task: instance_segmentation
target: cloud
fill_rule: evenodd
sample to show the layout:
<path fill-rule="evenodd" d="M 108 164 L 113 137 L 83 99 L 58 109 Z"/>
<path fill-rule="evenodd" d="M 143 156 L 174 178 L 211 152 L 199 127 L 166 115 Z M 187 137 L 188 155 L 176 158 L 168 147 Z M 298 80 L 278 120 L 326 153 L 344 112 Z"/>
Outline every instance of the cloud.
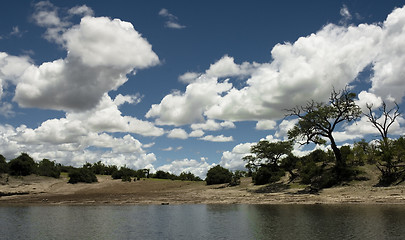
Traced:
<path fill-rule="evenodd" d="M 62 37 L 68 56 L 64 59 L 59 59 L 52 62 L 46 62 L 38 66 L 31 65 L 20 78 L 16 88 L 14 99 L 21 107 L 33 107 L 69 111 L 82 111 L 93 108 L 98 103 L 105 93 L 116 89 L 128 80 L 126 75 L 136 70 L 156 65 L 159 61 L 150 44 L 133 28 L 132 24 L 116 19 L 112 20 L 105 17 L 87 17 L 82 18 L 80 25 L 74 26 L 63 33 Z"/>
<path fill-rule="evenodd" d="M 181 25 L 178 21 L 178 17 L 177 17 L 169 12 L 167 9 L 163 8 L 159 11 L 159 16 L 166 18 L 165 27 L 169 28 L 178 29 L 182 29 L 186 27 L 187 26 Z"/>
<path fill-rule="evenodd" d="M 256 125 L 256 129 L 259 130 L 271 130 L 275 128 L 277 123 L 275 122 L 277 121 L 271 120 L 261 120 L 263 121 L 258 121 Z"/>
<path fill-rule="evenodd" d="M 92 16 L 94 15 L 94 11 L 92 9 L 85 5 L 81 5 L 83 6 L 77 6 L 72 8 L 68 10 L 68 13 L 72 15 L 88 16 Z"/>
<path fill-rule="evenodd" d="M 224 129 L 235 128 L 235 126 L 233 122 L 229 121 L 220 122 L 220 123 L 215 121 L 211 119 L 210 119 L 203 123 L 192 124 L 191 127 L 194 131 L 195 130 L 216 131 Z"/>
<path fill-rule="evenodd" d="M 14 112 L 12 104 L 4 102 L 2 103 L 0 103 L 0 115 L 2 115 L 6 117 L 7 118 L 11 117 L 15 115 L 15 112 Z M 1 95 L 1 90 L 0 92 L 0 97 Z"/>
<path fill-rule="evenodd" d="M 156 169 L 172 173 L 173 174 L 179 175 L 183 172 L 190 172 L 195 175 L 201 177 L 199 178 L 205 179 L 207 173 L 209 169 L 215 166 L 215 164 L 209 164 L 204 160 L 206 159 L 202 158 L 201 161 L 190 159 L 176 160 L 168 164 L 159 167 Z"/>
<path fill-rule="evenodd" d="M 296 42 L 279 44 L 273 47 L 271 54 L 272 61 L 268 63 L 247 63 L 237 64 L 232 57 L 226 55 L 211 65 L 203 74 L 187 72 L 184 77 L 189 83 L 185 92 L 178 91 L 165 96 L 160 103 L 153 105 L 146 116 L 156 118 L 156 122 L 162 124 L 180 125 L 206 122 L 208 120 L 243 121 L 279 120 L 285 116 L 287 109 L 301 105 L 309 100 L 322 101 L 327 101 L 333 88 L 340 89 L 357 84 L 357 78 L 360 73 L 370 66 L 373 71 L 370 88 L 365 91 L 385 100 L 401 102 L 405 94 L 402 77 L 405 73 L 405 60 L 404 56 L 405 42 L 405 7 L 393 11 L 383 23 L 369 24 L 361 24 L 357 26 L 340 26 L 332 24 L 328 24 L 315 33 L 299 38 Z M 225 77 L 239 77 L 242 88 L 237 88 L 228 79 L 220 80 Z M 348 18 L 350 13 L 347 8 L 343 7 L 342 14 Z M 204 94 L 201 89 L 207 90 Z M 198 78 L 192 80 L 194 76 Z"/>
<path fill-rule="evenodd" d="M 251 154 L 250 152 L 251 146 L 255 144 L 253 143 L 242 143 L 237 145 L 231 150 L 233 151 L 224 151 L 219 164 L 224 167 L 231 170 L 245 170 L 245 168 L 246 162 L 241 159 L 246 156 Z"/>
<path fill-rule="evenodd" d="M 182 129 L 178 128 L 171 130 L 167 135 L 168 138 L 174 138 L 183 139 L 187 139 L 188 137 L 188 135 L 186 131 Z"/>
<path fill-rule="evenodd" d="M 340 10 L 340 14 L 342 17 L 342 19 L 340 21 L 341 24 L 345 24 L 346 23 L 352 19 L 352 16 L 347 6 L 344 4 Z"/>
<path fill-rule="evenodd" d="M 179 77 L 180 82 L 186 83 L 190 83 L 194 82 L 194 80 L 201 76 L 201 74 L 193 72 L 187 72 L 185 73 L 180 76 Z"/>
<path fill-rule="evenodd" d="M 381 97 L 375 95 L 375 94 L 364 91 L 361 91 L 358 95 L 358 100 L 354 102 L 361 108 L 364 113 L 368 113 L 369 109 L 368 111 L 367 104 L 372 105 L 372 109 L 375 109 L 381 106 L 382 105 L 382 101 Z"/>
<path fill-rule="evenodd" d="M 214 136 L 212 135 L 209 135 L 199 138 L 201 140 L 213 142 L 229 142 L 234 141 L 233 137 L 231 136 L 227 137 L 223 135 Z"/>
<path fill-rule="evenodd" d="M 125 165 L 136 169 L 143 168 L 152 164 L 156 159 L 155 155 L 144 151 L 140 142 L 128 134 L 120 138 L 114 137 L 106 133 L 87 132 L 78 122 L 73 122 L 53 120 L 49 120 L 36 129 L 29 128 L 23 125 L 17 128 L 7 125 L 0 125 L 0 145 L 3 155 L 10 159 L 15 157 L 22 152 L 29 152 L 34 159 L 39 160 L 44 158 L 55 159 L 59 162 L 65 165 L 80 166 L 87 162 L 94 162 L 101 161 L 106 164 L 111 164 L 121 166 Z M 63 123 L 64 128 L 61 127 Z"/>
<path fill-rule="evenodd" d="M 189 137 L 201 137 L 205 134 L 204 131 L 203 131 L 199 129 L 197 130 L 193 130 L 189 135 Z"/>
<path fill-rule="evenodd" d="M 204 76 L 187 86 L 185 93 L 181 93 L 178 91 L 169 94 L 163 98 L 160 104 L 153 104 L 145 116 L 148 118 L 156 118 L 156 123 L 162 125 L 173 125 L 178 126 L 188 124 L 204 122 L 203 114 L 207 108 L 219 100 L 219 94 L 228 91 L 233 85 L 227 81 L 221 82 L 217 82 L 217 79 L 213 78 L 208 78 Z"/>

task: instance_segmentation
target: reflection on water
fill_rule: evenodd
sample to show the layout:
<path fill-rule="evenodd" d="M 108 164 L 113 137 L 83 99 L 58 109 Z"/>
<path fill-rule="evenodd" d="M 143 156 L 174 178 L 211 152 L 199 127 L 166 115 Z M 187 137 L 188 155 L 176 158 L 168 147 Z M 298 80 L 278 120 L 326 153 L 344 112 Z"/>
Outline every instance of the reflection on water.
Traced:
<path fill-rule="evenodd" d="M 138 205 L 136 206 L 63 206 L 19 207 L 0 207 L 0 239 L 404 239 L 405 233 L 405 206 L 359 205 L 244 205 L 170 205 L 166 206 L 156 205 Z"/>

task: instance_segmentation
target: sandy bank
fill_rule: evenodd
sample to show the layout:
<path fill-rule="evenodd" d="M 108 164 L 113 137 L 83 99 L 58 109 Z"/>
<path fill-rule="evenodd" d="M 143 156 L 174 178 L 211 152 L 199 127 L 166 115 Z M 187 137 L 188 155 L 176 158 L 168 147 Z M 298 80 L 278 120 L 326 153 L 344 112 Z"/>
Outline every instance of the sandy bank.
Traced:
<path fill-rule="evenodd" d="M 405 184 L 393 187 L 373 187 L 371 182 L 355 182 L 345 186 L 341 186 L 323 190 L 317 194 L 302 193 L 305 186 L 293 186 L 287 187 L 281 184 L 273 186 L 254 186 L 249 178 L 243 178 L 240 186 L 230 187 L 223 185 L 206 186 L 204 182 L 173 181 L 169 180 L 147 179 L 134 182 L 123 182 L 119 180 L 112 180 L 110 176 L 98 176 L 99 182 L 91 184 L 80 183 L 76 184 L 68 184 L 66 177 L 57 179 L 35 176 L 29 176 L 21 178 L 9 177 L 8 182 L 4 175 L 0 180 L 0 206 L 11 205 L 100 205 L 145 204 L 160 204 L 164 203 L 175 204 L 405 204 Z"/>

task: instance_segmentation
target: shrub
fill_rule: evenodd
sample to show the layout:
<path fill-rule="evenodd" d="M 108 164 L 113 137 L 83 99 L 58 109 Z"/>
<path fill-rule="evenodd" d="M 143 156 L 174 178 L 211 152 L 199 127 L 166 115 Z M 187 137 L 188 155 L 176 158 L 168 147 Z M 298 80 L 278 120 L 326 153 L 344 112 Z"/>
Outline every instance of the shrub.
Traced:
<path fill-rule="evenodd" d="M 243 175 L 243 172 L 238 170 L 239 171 L 235 171 L 232 175 L 231 181 L 229 185 L 231 186 L 235 186 L 240 185 L 241 182 L 240 179 Z"/>
<path fill-rule="evenodd" d="M 90 170 L 86 168 L 78 168 L 80 169 L 75 169 L 70 172 L 69 175 L 69 179 L 68 183 L 74 184 L 80 182 L 90 183 L 98 181 L 96 175 Z"/>
<path fill-rule="evenodd" d="M 183 172 L 179 175 L 179 179 L 183 181 L 202 181 L 200 177 L 196 176 L 190 172 Z"/>
<path fill-rule="evenodd" d="M 269 183 L 277 182 L 281 177 L 285 175 L 285 171 L 282 169 L 278 167 L 274 166 L 261 166 L 254 175 L 253 177 L 253 181 L 255 184 L 256 185 L 261 185 Z"/>
<path fill-rule="evenodd" d="M 61 173 L 60 166 L 54 162 L 47 159 L 43 159 L 38 165 L 38 169 L 37 171 L 38 175 L 42 176 L 46 176 L 55 178 L 59 178 Z"/>
<path fill-rule="evenodd" d="M 216 166 L 208 170 L 206 179 L 207 185 L 217 184 L 230 183 L 232 179 L 232 174 L 228 169 L 224 168 L 219 165 Z"/>
<path fill-rule="evenodd" d="M 304 161 L 299 163 L 298 166 L 299 175 L 301 179 L 301 183 L 306 184 L 311 184 L 312 179 L 321 175 L 323 170 L 321 166 L 319 166 L 313 161 L 307 161 L 309 162 Z"/>
<path fill-rule="evenodd" d="M 114 171 L 111 175 L 113 179 L 127 179 L 132 177 L 136 177 L 137 176 L 137 172 L 135 170 L 125 167 L 121 167 L 120 170 L 118 170 Z"/>
<path fill-rule="evenodd" d="M 8 166 L 10 175 L 21 176 L 25 176 L 36 173 L 37 167 L 36 163 L 35 162 L 28 154 L 24 153 L 21 154 L 21 155 L 14 159 L 9 162 Z"/>
<path fill-rule="evenodd" d="M 4 156 L 0 154 L 0 173 L 6 173 L 8 172 L 8 168 L 6 160 Z"/>

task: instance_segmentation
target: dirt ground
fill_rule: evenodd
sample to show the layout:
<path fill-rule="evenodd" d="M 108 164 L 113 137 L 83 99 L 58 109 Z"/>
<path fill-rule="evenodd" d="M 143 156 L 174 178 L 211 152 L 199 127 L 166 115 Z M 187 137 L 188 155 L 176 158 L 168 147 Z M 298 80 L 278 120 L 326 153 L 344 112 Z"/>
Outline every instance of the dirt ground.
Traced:
<path fill-rule="evenodd" d="M 405 204 L 405 185 L 390 187 L 374 187 L 376 180 L 353 182 L 346 185 L 323 190 L 315 194 L 310 194 L 305 191 L 305 186 L 295 184 L 288 186 L 282 183 L 264 186 L 256 186 L 252 184 L 250 178 L 243 178 L 240 186 L 230 187 L 223 185 L 214 185 L 208 186 L 203 182 L 176 181 L 153 179 L 144 179 L 134 182 L 123 182 L 119 180 L 114 180 L 109 176 L 98 176 L 98 182 L 90 184 L 81 183 L 77 184 L 68 184 L 66 176 L 57 179 L 37 176 L 33 175 L 19 178 L 3 175 L 0 179 L 0 206 L 15 205 L 115 205 L 148 204 Z"/>

